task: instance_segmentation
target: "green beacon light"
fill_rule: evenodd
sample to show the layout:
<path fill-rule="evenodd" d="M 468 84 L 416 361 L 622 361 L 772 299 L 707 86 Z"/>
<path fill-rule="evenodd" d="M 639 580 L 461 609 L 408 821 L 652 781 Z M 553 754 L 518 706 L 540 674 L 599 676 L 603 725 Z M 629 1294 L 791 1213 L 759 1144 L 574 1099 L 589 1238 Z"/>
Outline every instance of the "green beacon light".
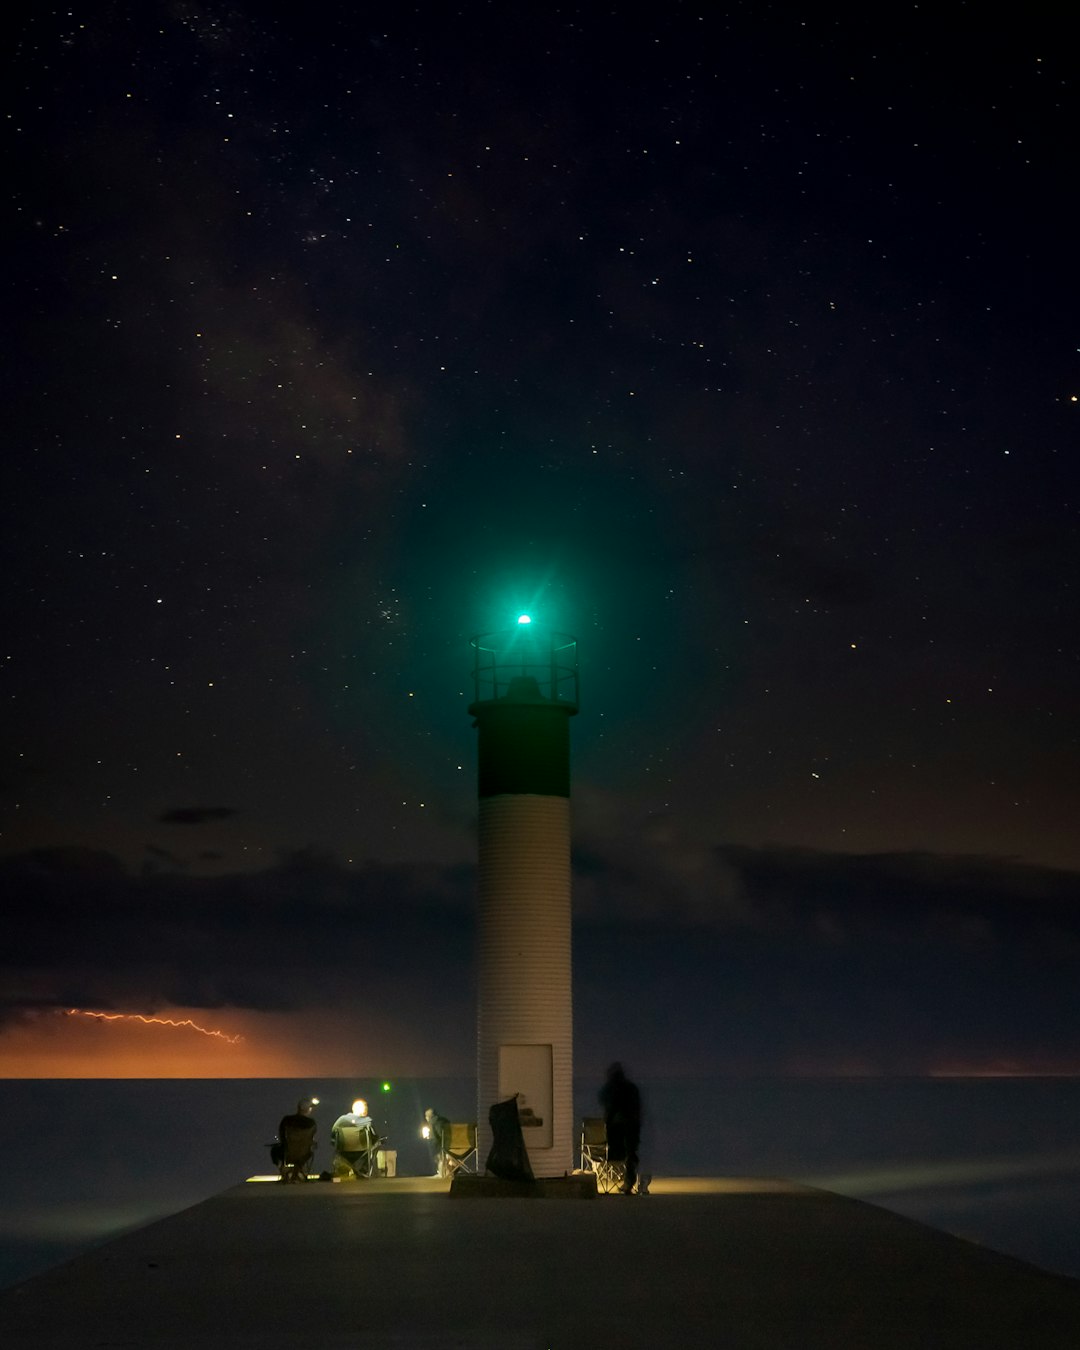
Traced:
<path fill-rule="evenodd" d="M 393 1085 L 388 1081 L 384 1081 L 381 1085 L 381 1089 L 383 1093 L 387 1093 L 391 1091 Z"/>
<path fill-rule="evenodd" d="M 527 625 L 532 622 L 530 614 L 521 614 L 518 618 L 517 623 L 520 625 Z"/>

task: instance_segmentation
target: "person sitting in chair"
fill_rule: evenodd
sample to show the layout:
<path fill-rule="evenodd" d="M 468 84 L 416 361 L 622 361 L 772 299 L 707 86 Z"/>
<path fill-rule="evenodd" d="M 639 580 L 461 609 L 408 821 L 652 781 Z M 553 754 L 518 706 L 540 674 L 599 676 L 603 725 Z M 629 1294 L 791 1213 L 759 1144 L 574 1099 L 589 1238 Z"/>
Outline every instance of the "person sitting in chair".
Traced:
<path fill-rule="evenodd" d="M 313 1117 L 314 1108 L 318 1103 L 318 1098 L 305 1098 L 298 1102 L 296 1113 L 284 1116 L 279 1123 L 277 1141 L 271 1148 L 271 1158 L 279 1167 L 282 1181 L 307 1180 L 307 1168 L 314 1154 L 317 1124 Z"/>
<path fill-rule="evenodd" d="M 340 1116 L 333 1125 L 331 1135 L 336 1152 L 335 1162 L 344 1165 L 348 1172 L 359 1178 L 371 1176 L 375 1169 L 375 1152 L 380 1141 L 376 1134 L 366 1101 L 358 1099 L 353 1102 L 351 1111 Z"/>
<path fill-rule="evenodd" d="M 448 1119 L 429 1107 L 424 1112 L 425 1123 L 422 1129 L 422 1136 L 433 1147 L 436 1176 L 443 1177 L 449 1174 L 446 1159 L 446 1139 L 450 1124 Z"/>

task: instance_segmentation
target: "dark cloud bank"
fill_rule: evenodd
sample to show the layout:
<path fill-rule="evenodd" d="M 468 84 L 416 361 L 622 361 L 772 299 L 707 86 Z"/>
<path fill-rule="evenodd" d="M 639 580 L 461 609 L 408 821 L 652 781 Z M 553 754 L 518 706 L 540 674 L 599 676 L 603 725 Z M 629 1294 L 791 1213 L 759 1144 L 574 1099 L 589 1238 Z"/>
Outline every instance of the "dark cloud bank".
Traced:
<path fill-rule="evenodd" d="M 617 1050 L 641 1064 L 688 1072 L 865 1071 L 901 1073 L 964 1065 L 1050 1071 L 1078 1065 L 1076 960 L 1080 947 L 1080 876 L 1003 859 L 910 853 L 858 856 L 774 847 L 724 847 L 694 852 L 670 840 L 618 851 L 583 844 L 577 851 L 575 988 L 578 1059 L 590 1064 Z M 67 1006 L 133 1010 L 168 1006 L 272 1010 L 371 1005 L 422 1035 L 435 1007 L 457 1029 L 471 1025 L 473 869 L 417 865 L 345 867 L 329 856 L 302 851 L 261 872 L 197 878 L 158 867 L 134 875 L 106 853 L 70 848 L 13 855 L 0 863 L 0 884 L 20 922 L 3 963 L 3 1012 L 7 1020 Z"/>
<path fill-rule="evenodd" d="M 173 808 L 161 814 L 158 818 L 161 823 L 188 825 L 195 825 L 227 819 L 237 814 L 233 808 L 223 807 L 196 807 Z"/>

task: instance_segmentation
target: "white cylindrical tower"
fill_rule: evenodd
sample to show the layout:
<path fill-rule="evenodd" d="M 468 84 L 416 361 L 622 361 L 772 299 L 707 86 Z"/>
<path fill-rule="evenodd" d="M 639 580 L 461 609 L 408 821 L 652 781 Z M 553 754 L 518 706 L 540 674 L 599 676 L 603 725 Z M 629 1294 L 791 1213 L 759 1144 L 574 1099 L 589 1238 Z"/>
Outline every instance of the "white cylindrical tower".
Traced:
<path fill-rule="evenodd" d="M 563 1176 L 574 1166 L 572 1027 L 569 718 L 579 710 L 576 640 L 521 620 L 516 629 L 473 638 L 475 698 L 469 709 L 479 733 L 478 760 L 479 825 L 477 966 L 478 986 L 478 1154 L 482 1163 L 492 1144 L 487 1112 L 493 1103 L 517 1095 L 522 1131 L 534 1176 Z"/>

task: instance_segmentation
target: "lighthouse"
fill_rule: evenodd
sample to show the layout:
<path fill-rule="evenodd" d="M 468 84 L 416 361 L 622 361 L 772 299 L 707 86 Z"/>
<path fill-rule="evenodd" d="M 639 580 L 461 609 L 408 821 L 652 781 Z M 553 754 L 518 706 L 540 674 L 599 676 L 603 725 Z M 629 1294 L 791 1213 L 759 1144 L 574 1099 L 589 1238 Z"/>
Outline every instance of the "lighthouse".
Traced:
<path fill-rule="evenodd" d="M 493 1103 L 516 1096 L 524 1141 L 535 1177 L 556 1177 L 572 1171 L 574 1160 L 572 1021 L 569 720 L 578 712 L 579 686 L 575 638 L 540 627 L 524 614 L 512 628 L 472 638 L 474 699 L 469 708 L 478 732 L 478 837 L 477 1014 L 478 1154 L 483 1161 L 492 1145 L 487 1112 Z"/>

